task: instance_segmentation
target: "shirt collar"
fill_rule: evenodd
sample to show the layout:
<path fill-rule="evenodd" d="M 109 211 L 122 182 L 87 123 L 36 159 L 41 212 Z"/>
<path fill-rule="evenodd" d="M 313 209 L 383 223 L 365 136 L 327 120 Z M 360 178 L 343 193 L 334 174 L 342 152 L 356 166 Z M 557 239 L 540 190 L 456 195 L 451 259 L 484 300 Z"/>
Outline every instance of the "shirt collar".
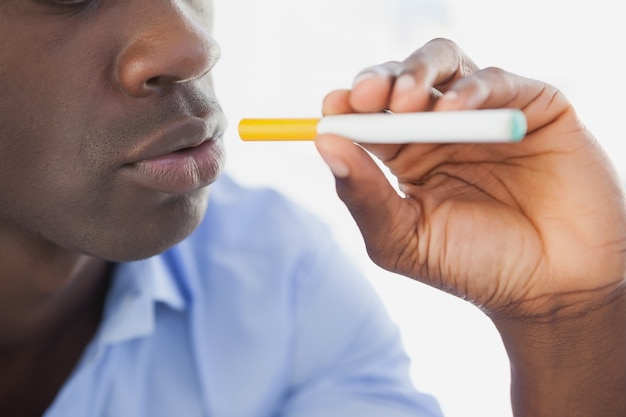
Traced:
<path fill-rule="evenodd" d="M 187 302 L 171 270 L 166 263 L 164 255 L 158 255 L 154 257 L 139 261 L 118 264 L 115 269 L 113 278 L 105 306 L 102 324 L 99 334 L 100 344 L 108 344 L 117 343 L 147 335 L 153 332 L 155 323 L 155 305 L 160 302 L 172 309 L 181 311 L 186 308 Z"/>

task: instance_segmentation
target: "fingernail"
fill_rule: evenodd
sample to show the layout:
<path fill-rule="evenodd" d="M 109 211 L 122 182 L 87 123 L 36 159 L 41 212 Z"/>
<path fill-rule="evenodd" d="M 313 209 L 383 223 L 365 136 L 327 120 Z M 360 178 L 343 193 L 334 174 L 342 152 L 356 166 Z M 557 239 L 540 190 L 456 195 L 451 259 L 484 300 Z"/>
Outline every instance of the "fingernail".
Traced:
<path fill-rule="evenodd" d="M 347 178 L 350 173 L 348 166 L 345 162 L 340 159 L 333 156 L 323 155 L 321 156 L 330 169 L 333 174 L 336 178 Z"/>
<path fill-rule="evenodd" d="M 400 92 L 400 93 L 411 89 L 416 87 L 416 83 L 414 77 L 408 74 L 404 74 L 397 78 L 395 82 L 394 89 L 396 92 Z"/>
<path fill-rule="evenodd" d="M 356 76 L 354 80 L 353 81 L 352 86 L 353 88 L 357 86 L 357 85 L 365 80 L 374 78 L 380 75 L 380 74 L 373 72 L 365 72 Z"/>
<path fill-rule="evenodd" d="M 374 78 L 379 77 L 387 77 L 390 75 L 388 69 L 382 66 L 372 66 L 360 72 L 354 79 L 352 85 L 353 88 L 358 84 L 365 80 Z"/>

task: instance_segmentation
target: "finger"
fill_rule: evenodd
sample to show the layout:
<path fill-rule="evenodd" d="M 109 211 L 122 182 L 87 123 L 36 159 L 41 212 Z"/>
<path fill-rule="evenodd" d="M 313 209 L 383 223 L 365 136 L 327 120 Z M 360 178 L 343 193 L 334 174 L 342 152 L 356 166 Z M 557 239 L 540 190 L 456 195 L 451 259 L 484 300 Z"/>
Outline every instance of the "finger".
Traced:
<path fill-rule="evenodd" d="M 472 74 L 479 69 L 475 63 L 452 41 L 440 38 L 432 40 L 417 50 L 402 62 L 391 96 L 389 108 L 395 112 L 402 112 L 421 111 L 427 108 L 433 96 L 437 91 L 445 92 L 451 84 L 457 80 Z"/>
<path fill-rule="evenodd" d="M 345 90 L 343 94 L 348 103 L 341 106 L 341 111 L 326 113 L 331 114 L 354 112 L 378 112 L 388 109 L 397 112 L 420 111 L 432 109 L 435 101 L 454 81 L 472 74 L 479 69 L 468 56 L 452 41 L 445 39 L 434 39 L 417 50 L 402 62 L 392 61 L 369 67 L 361 71 L 355 78 L 351 91 Z"/>
<path fill-rule="evenodd" d="M 352 91 L 349 97 L 349 103 L 354 111 L 364 113 L 379 112 L 388 109 L 389 99 L 400 63 L 396 61 L 391 61 L 378 65 L 369 67 L 361 71 L 354 79 Z"/>
<path fill-rule="evenodd" d="M 323 101 L 322 108 L 322 115 L 328 115 L 345 114 L 354 112 L 354 110 L 351 106 L 349 100 L 350 94 L 350 90 L 335 90 L 326 95 Z"/>
<path fill-rule="evenodd" d="M 350 90 L 335 90 L 327 95 L 323 101 L 322 112 L 325 115 L 331 115 L 353 113 L 354 109 L 350 103 L 350 97 L 352 93 Z M 388 144 L 386 145 L 371 145 L 363 146 L 369 151 L 383 161 L 384 161 L 394 158 L 400 150 L 401 145 Z"/>
<path fill-rule="evenodd" d="M 490 67 L 479 71 L 454 83 L 442 98 L 436 103 L 434 110 L 438 111 L 449 110 L 460 110 L 484 108 L 517 108 L 523 110 L 527 119 L 529 134 L 554 121 L 571 108 L 570 103 L 560 91 L 551 85 L 535 80 L 522 77 L 494 67 Z"/>

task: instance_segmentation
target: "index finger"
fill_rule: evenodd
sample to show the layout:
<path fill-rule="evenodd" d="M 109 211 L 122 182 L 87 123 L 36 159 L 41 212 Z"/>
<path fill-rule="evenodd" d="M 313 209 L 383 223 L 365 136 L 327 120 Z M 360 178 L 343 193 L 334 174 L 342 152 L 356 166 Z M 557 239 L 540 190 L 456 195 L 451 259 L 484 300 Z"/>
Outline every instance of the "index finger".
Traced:
<path fill-rule="evenodd" d="M 433 89 L 438 92 L 445 93 L 452 84 L 458 80 L 473 74 L 479 69 L 473 61 L 452 41 L 442 38 L 438 38 L 430 41 L 413 53 L 400 64 L 398 74 L 390 98 L 389 109 L 395 112 L 410 112 L 423 110 L 425 101 L 433 93 Z"/>
<path fill-rule="evenodd" d="M 325 115 L 329 115 L 354 113 L 355 111 L 350 102 L 352 92 L 349 90 L 335 90 L 330 93 L 324 98 L 322 112 Z M 361 145 L 383 162 L 393 158 L 399 151 L 402 147 L 402 145 L 394 144 L 371 144 L 367 145 Z"/>

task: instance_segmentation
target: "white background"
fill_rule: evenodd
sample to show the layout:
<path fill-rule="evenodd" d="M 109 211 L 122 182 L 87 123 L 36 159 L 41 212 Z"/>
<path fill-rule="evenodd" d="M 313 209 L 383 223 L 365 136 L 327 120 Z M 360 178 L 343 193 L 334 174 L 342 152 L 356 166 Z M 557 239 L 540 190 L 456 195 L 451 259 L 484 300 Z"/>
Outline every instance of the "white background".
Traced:
<path fill-rule="evenodd" d="M 350 87 L 353 76 L 364 67 L 389 60 L 400 60 L 429 39 L 441 36 L 452 38 L 482 67 L 497 66 L 522 75 L 547 81 L 559 87 L 575 105 L 582 119 L 608 151 L 620 173 L 624 173 L 625 152 L 623 123 L 625 106 L 624 59 L 625 28 L 622 23 L 620 2 L 605 0 L 586 2 L 575 0 L 527 0 L 523 2 L 506 0 L 328 0 L 305 1 L 289 0 L 215 0 L 216 14 L 215 36 L 222 47 L 222 59 L 214 71 L 218 95 L 229 117 L 227 171 L 241 182 L 252 185 L 268 185 L 282 191 L 329 224 L 348 255 L 356 260 L 378 290 L 402 333 L 407 350 L 413 361 L 413 374 L 416 386 L 438 398 L 447 417 L 510 417 L 508 362 L 497 333 L 489 321 L 473 306 L 423 285 L 383 271 L 373 265 L 366 256 L 361 239 L 347 211 L 335 195 L 333 179 L 311 143 L 241 143 L 235 126 L 242 117 L 319 117 L 323 97 L 330 89 Z"/>

